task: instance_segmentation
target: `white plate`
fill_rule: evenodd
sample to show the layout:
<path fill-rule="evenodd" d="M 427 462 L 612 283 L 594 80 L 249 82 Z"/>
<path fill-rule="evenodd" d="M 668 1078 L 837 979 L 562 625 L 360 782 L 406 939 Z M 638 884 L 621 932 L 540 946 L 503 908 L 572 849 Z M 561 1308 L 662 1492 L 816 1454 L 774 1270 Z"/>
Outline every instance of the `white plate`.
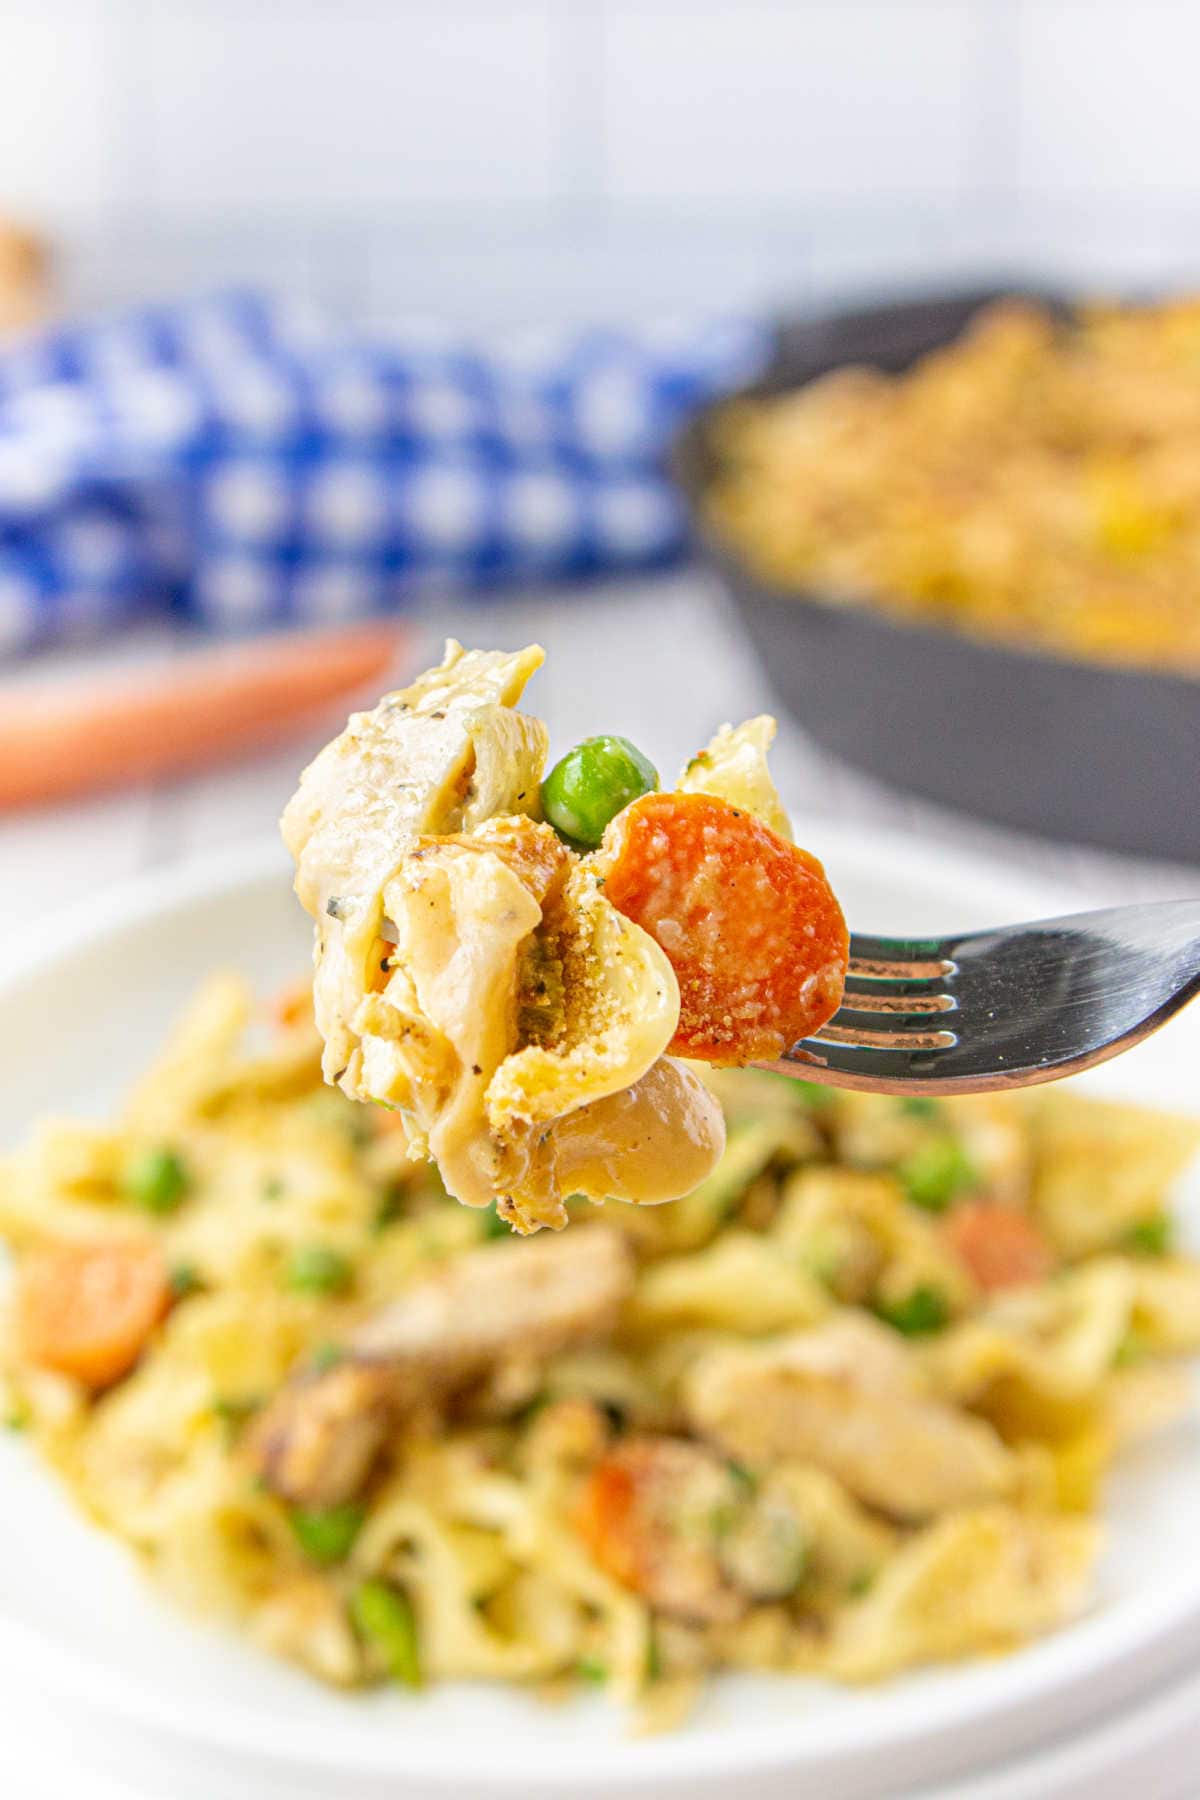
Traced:
<path fill-rule="evenodd" d="M 691 1725 L 667 1738 L 627 1741 L 620 1718 L 598 1698 L 552 1709 L 523 1694 L 457 1685 L 422 1695 L 341 1696 L 168 1608 L 141 1579 L 125 1553 L 79 1520 L 18 1439 L 0 1445 L 0 1654 L 50 1692 L 165 1739 L 186 1740 L 209 1767 L 284 1775 L 291 1794 L 403 1790 L 406 1795 L 685 1795 L 818 1793 L 826 1800 L 882 1794 L 984 1765 L 1112 1710 L 1180 1665 L 1200 1644 L 1200 1414 L 1114 1481 L 1108 1508 L 1113 1530 L 1093 1613 L 1073 1627 L 1005 1659 L 925 1672 L 876 1689 L 852 1692 L 801 1679 L 736 1678 L 719 1682 Z M 306 927 L 291 897 L 281 854 L 271 850 L 145 879 L 59 920 L 0 966 L 0 1039 L 6 1046 L 0 1096 L 0 1143 L 13 1142 L 39 1113 L 104 1111 L 145 1063 L 178 1005 L 212 965 L 239 965 L 266 989 L 292 974 L 306 955 Z M 863 930 L 938 931 L 1071 908 L 1071 897 L 1018 888 L 1003 872 L 878 837 L 864 841 L 822 826 L 800 835 L 823 852 L 851 919 Z M 1195 1108 L 1200 1019 L 1184 1017 L 1135 1053 L 1089 1078 L 1103 1090 Z"/>

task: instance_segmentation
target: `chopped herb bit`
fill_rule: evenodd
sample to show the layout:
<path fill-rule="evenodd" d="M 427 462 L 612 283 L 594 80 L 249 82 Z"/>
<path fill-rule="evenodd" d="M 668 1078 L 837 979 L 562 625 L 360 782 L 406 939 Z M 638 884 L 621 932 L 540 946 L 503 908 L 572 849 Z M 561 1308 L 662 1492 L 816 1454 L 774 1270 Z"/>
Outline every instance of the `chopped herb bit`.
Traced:
<path fill-rule="evenodd" d="M 653 1621 L 651 1621 L 648 1631 L 646 1650 L 645 1674 L 647 1681 L 652 1682 L 659 1680 L 663 1673 L 662 1656 Z"/>
<path fill-rule="evenodd" d="M 341 1345 L 331 1342 L 326 1342 L 316 1347 L 311 1357 L 311 1367 L 318 1373 L 326 1372 L 344 1360 L 346 1353 Z"/>
<path fill-rule="evenodd" d="M 212 1411 L 225 1427 L 228 1434 L 231 1438 L 237 1434 L 248 1420 L 259 1408 L 261 1401 L 255 1397 L 218 1397 L 213 1400 Z"/>
<path fill-rule="evenodd" d="M 377 1129 L 376 1121 L 367 1108 L 359 1105 L 353 1105 L 349 1116 L 345 1121 L 345 1128 L 351 1144 L 356 1149 L 364 1149 L 374 1141 Z"/>
<path fill-rule="evenodd" d="M 1122 1247 L 1137 1255 L 1159 1257 L 1166 1255 L 1171 1248 L 1172 1232 L 1172 1221 L 1166 1214 L 1161 1213 L 1144 1217 L 1127 1230 L 1122 1239 Z"/>
<path fill-rule="evenodd" d="M 598 1659 L 590 1657 L 582 1657 L 577 1662 L 575 1672 L 579 1679 L 594 1684 L 604 1684 L 608 1678 L 608 1670 L 607 1665 Z"/>
<path fill-rule="evenodd" d="M 14 1433 L 26 1432 L 32 1422 L 32 1415 L 28 1407 L 19 1403 L 10 1407 L 3 1417 L 3 1424 L 5 1429 Z"/>
<path fill-rule="evenodd" d="M 901 1098 L 898 1102 L 899 1110 L 907 1116 L 920 1119 L 933 1119 L 939 1115 L 940 1109 L 938 1101 L 931 1097 L 920 1095 Z"/>
<path fill-rule="evenodd" d="M 353 1274 L 352 1264 L 342 1253 L 328 1246 L 316 1244 L 298 1247 L 292 1254 L 287 1273 L 287 1285 L 296 1291 L 325 1295 L 341 1292 L 349 1285 Z"/>
<path fill-rule="evenodd" d="M 849 1596 L 856 1599 L 862 1597 L 870 1591 L 877 1577 L 877 1570 L 870 1568 L 864 1568 L 857 1573 L 849 1583 L 848 1590 Z"/>
<path fill-rule="evenodd" d="M 189 1189 L 190 1180 L 186 1166 L 178 1154 L 168 1147 L 142 1152 L 128 1164 L 124 1172 L 122 1184 L 126 1196 L 135 1204 L 152 1214 L 163 1215 L 175 1211 Z"/>
<path fill-rule="evenodd" d="M 286 1185 L 283 1179 L 277 1175 L 272 1175 L 263 1181 L 260 1196 L 263 1201 L 275 1203 L 284 1195 Z"/>
<path fill-rule="evenodd" d="M 362 1636 L 372 1641 L 381 1651 L 390 1674 L 399 1682 L 414 1688 L 421 1686 L 421 1679 L 416 1618 L 410 1601 L 403 1591 L 382 1580 L 372 1579 L 362 1583 L 351 1596 L 349 1605 L 352 1621 Z"/>
<path fill-rule="evenodd" d="M 362 1526 L 365 1514 L 362 1507 L 355 1503 L 344 1504 L 316 1509 L 293 1507 L 288 1510 L 289 1521 L 303 1552 L 310 1560 L 325 1565 L 343 1561 L 351 1548 Z"/>
<path fill-rule="evenodd" d="M 709 1533 L 715 1540 L 720 1541 L 728 1537 L 732 1532 L 737 1522 L 738 1508 L 731 1503 L 719 1503 L 712 1508 L 707 1521 Z"/>
<path fill-rule="evenodd" d="M 181 1299 L 198 1291 L 203 1285 L 201 1277 L 194 1264 L 186 1262 L 174 1265 L 169 1274 L 169 1283 L 173 1296 L 177 1299 Z"/>
<path fill-rule="evenodd" d="M 605 1398 L 598 1402 L 600 1409 L 603 1413 L 611 1429 L 615 1434 L 619 1434 L 626 1430 L 629 1422 L 628 1408 L 622 1404 L 610 1398 Z"/>
<path fill-rule="evenodd" d="M 405 1204 L 405 1188 L 402 1182 L 392 1182 L 388 1187 L 378 1202 L 371 1226 L 373 1233 L 377 1235 L 403 1217 Z"/>
<path fill-rule="evenodd" d="M 923 1145 L 900 1163 L 897 1172 L 910 1202 L 928 1211 L 943 1212 L 962 1192 L 977 1185 L 978 1179 L 974 1165 L 957 1139 L 948 1136 L 936 1138 Z"/>
<path fill-rule="evenodd" d="M 342 897 L 334 896 L 327 900 L 325 910 L 328 916 L 342 922 L 348 915 L 348 902 Z"/>
<path fill-rule="evenodd" d="M 726 1465 L 730 1473 L 749 1495 L 756 1493 L 759 1485 L 758 1478 L 754 1472 L 743 1464 L 730 1458 Z"/>

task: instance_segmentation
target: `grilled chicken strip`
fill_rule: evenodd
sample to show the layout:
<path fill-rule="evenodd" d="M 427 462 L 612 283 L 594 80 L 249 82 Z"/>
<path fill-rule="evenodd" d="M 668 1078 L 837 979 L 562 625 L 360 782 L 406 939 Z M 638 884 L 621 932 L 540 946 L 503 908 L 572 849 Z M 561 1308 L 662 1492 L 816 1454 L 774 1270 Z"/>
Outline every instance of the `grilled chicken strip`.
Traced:
<path fill-rule="evenodd" d="M 730 1454 L 754 1466 L 789 1460 L 808 1461 L 830 1472 L 856 1497 L 899 1519 L 922 1520 L 952 1508 L 1003 1495 L 1015 1477 L 1013 1458 L 993 1428 L 928 1394 L 887 1327 L 847 1313 L 811 1330 L 762 1346 L 718 1348 L 701 1357 L 689 1372 L 683 1402 L 694 1428 Z"/>
<path fill-rule="evenodd" d="M 330 1369 L 303 1369 L 293 1376 L 257 1419 L 250 1438 L 250 1452 L 267 1485 L 289 1501 L 327 1507 L 350 1499 L 360 1490 L 392 1428 L 418 1404 L 443 1401 L 460 1388 L 514 1357 L 536 1360 L 608 1332 L 633 1284 L 633 1264 L 623 1237 L 613 1228 L 599 1224 L 575 1228 L 567 1237 L 497 1244 L 458 1256 L 365 1323 L 350 1337 L 346 1356 Z"/>

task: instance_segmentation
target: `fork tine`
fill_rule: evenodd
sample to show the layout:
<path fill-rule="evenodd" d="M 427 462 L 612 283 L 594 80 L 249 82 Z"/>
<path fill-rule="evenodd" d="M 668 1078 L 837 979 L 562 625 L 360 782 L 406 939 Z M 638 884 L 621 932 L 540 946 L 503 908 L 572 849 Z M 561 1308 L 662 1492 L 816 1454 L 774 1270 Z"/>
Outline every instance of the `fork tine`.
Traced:
<path fill-rule="evenodd" d="M 843 1013 L 879 1013 L 920 1016 L 956 1010 L 958 1004 L 954 996 L 945 992 L 906 988 L 899 992 L 882 992 L 852 987 L 847 983 L 843 1005 L 838 1014 L 839 1019 Z"/>
<path fill-rule="evenodd" d="M 956 964 L 949 959 L 911 958 L 894 957 L 888 958 L 872 957 L 857 949 L 852 939 L 849 966 L 849 974 L 860 979 L 919 981 L 944 980 L 956 973 Z"/>
<path fill-rule="evenodd" d="M 810 1045 L 827 1043 L 907 1052 L 953 1048 L 958 1042 L 957 1034 L 948 1029 L 884 1030 L 847 1024 L 845 1011 L 841 1011 L 804 1043 Z"/>

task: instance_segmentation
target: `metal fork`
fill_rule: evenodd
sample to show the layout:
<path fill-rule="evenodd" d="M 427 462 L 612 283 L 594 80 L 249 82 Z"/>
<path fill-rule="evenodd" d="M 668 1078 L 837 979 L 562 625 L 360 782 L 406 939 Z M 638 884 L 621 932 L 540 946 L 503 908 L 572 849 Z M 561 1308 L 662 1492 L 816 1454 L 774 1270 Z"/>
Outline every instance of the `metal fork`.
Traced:
<path fill-rule="evenodd" d="M 1124 1052 L 1162 1026 L 1200 991 L 1200 899 L 1109 909 L 949 937 L 894 939 L 853 934 L 843 1006 L 829 1023 L 767 1068 L 840 1087 L 903 1094 L 960 1094 L 1035 1085 L 1081 1071 Z"/>

